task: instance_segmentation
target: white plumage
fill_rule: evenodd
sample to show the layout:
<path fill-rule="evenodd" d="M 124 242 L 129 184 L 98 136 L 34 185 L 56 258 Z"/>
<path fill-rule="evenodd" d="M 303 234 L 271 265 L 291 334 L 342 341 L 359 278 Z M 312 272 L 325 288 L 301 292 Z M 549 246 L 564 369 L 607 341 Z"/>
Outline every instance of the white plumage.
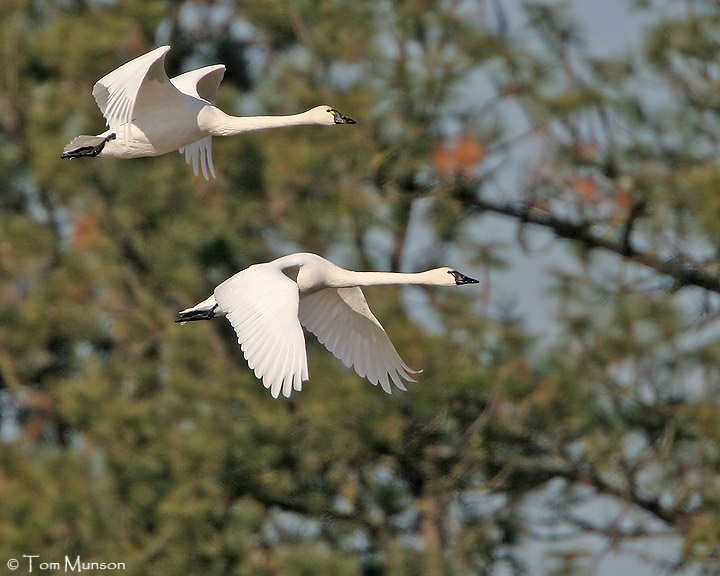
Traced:
<path fill-rule="evenodd" d="M 354 120 L 345 116 L 330 106 L 318 106 L 302 113 L 288 116 L 237 117 L 226 114 L 213 105 L 225 70 L 225 65 L 214 65 L 191 71 L 169 79 L 165 71 L 164 60 L 170 46 L 162 46 L 127 63 L 103 77 L 94 85 L 93 95 L 110 129 L 96 136 L 82 135 L 72 140 L 64 149 L 62 158 L 71 158 L 102 155 L 123 158 L 132 158 L 161 155 L 176 149 L 185 154 L 186 162 L 191 163 L 196 176 L 201 169 L 205 178 L 216 177 L 212 160 L 212 136 L 228 136 L 259 129 L 300 125 L 312 125 L 355 124 Z"/>
<path fill-rule="evenodd" d="M 410 284 L 437 286 L 452 286 L 478 282 L 452 269 L 445 267 L 418 273 L 355 272 L 338 267 L 320 256 L 308 253 L 296 253 L 265 263 L 253 265 L 233 276 L 216 287 L 212 296 L 193 307 L 180 311 L 177 321 L 204 320 L 226 314 L 237 335 L 239 344 L 250 367 L 275 399 L 281 393 L 288 398 L 293 390 L 301 390 L 303 381 L 309 380 L 303 326 L 316 335 L 319 341 L 336 357 L 374 385 L 380 384 L 385 392 L 391 393 L 391 381 L 398 389 L 405 390 L 404 381 L 414 381 L 411 375 L 415 373 L 401 359 L 382 326 L 370 310 L 360 286 Z"/>

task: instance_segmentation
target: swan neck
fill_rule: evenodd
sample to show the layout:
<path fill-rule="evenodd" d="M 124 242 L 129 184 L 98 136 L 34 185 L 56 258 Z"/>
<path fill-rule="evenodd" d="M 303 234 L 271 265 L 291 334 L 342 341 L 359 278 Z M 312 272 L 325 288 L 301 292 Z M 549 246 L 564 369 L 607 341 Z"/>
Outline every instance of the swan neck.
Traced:
<path fill-rule="evenodd" d="M 313 123 L 306 113 L 284 116 L 264 116 L 242 117 L 234 116 L 224 113 L 215 107 L 215 113 L 206 131 L 213 136 L 230 136 L 239 134 L 245 132 L 264 129 L 285 127 L 309 124 Z"/>
<path fill-rule="evenodd" d="M 340 280 L 341 284 L 335 287 L 365 286 L 386 285 L 433 285 L 437 283 L 428 272 L 412 273 L 378 272 L 367 272 L 345 271 L 346 272 Z"/>

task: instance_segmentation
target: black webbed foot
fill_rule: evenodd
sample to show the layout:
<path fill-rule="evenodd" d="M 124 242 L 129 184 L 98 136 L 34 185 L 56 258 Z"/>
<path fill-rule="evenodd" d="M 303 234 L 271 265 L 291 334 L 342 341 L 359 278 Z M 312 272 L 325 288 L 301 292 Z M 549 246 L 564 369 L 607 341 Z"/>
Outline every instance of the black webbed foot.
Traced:
<path fill-rule="evenodd" d="M 65 147 L 61 158 L 66 159 L 70 159 L 78 157 L 94 157 L 101 153 L 107 142 L 116 139 L 116 133 L 112 133 L 103 138 L 96 136 L 87 136 L 83 135 L 77 137 Z"/>
<path fill-rule="evenodd" d="M 198 310 L 193 310 L 183 311 L 179 312 L 179 317 L 174 321 L 180 323 L 188 321 L 205 320 L 210 320 L 215 317 L 215 312 L 217 308 L 216 304 L 212 309 Z"/>

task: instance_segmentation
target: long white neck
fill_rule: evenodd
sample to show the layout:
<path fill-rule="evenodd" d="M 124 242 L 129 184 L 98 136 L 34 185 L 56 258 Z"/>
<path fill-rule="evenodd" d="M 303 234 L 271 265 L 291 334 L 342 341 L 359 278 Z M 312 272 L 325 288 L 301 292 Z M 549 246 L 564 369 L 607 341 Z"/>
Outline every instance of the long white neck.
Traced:
<path fill-rule="evenodd" d="M 338 274 L 331 282 L 332 286 L 338 288 L 342 287 L 363 286 L 388 285 L 440 285 L 437 279 L 437 274 L 433 274 L 433 271 L 429 271 L 414 273 L 374 272 L 362 272 L 342 270 L 342 274 Z"/>
<path fill-rule="evenodd" d="M 208 106 L 204 112 L 199 118 L 200 127 L 207 133 L 214 136 L 231 136 L 245 132 L 263 129 L 304 125 L 317 123 L 310 116 L 309 111 L 293 115 L 283 116 L 268 116 L 240 117 L 228 115 L 217 108 Z"/>

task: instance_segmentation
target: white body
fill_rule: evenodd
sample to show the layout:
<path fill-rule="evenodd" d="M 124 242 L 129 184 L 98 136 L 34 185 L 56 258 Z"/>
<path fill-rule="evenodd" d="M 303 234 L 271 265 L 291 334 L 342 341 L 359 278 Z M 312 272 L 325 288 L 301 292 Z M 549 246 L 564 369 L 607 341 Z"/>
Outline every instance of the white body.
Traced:
<path fill-rule="evenodd" d="M 164 60 L 170 46 L 162 46 L 121 66 L 98 81 L 93 88 L 93 95 L 105 119 L 109 129 L 96 137 L 103 138 L 115 133 L 116 138 L 107 142 L 99 154 L 119 158 L 132 158 L 161 155 L 176 150 L 184 152 L 188 163 L 192 163 L 196 176 L 200 167 L 206 179 L 215 175 L 212 159 L 211 136 L 229 136 L 253 130 L 297 125 L 355 123 L 328 106 L 319 106 L 300 114 L 287 116 L 233 117 L 212 106 L 226 67 L 221 64 L 194 70 L 170 79 L 165 72 Z M 80 136 L 65 147 L 66 153 L 81 144 L 86 137 Z"/>
<path fill-rule="evenodd" d="M 302 381 L 309 380 L 303 326 L 316 335 L 321 343 L 348 367 L 353 367 L 358 374 L 391 394 L 390 380 L 400 389 L 405 390 L 403 380 L 414 381 L 409 374 L 415 373 L 401 359 L 381 325 L 369 308 L 360 286 L 403 284 L 446 286 L 478 282 L 449 268 L 440 268 L 413 274 L 373 272 L 356 272 L 343 269 L 315 254 L 297 253 L 252 266 L 236 274 L 216 287 L 213 295 L 191 308 L 181 311 L 179 321 L 204 313 L 227 316 L 234 328 L 248 364 L 275 398 L 281 393 L 288 398 L 293 390 L 301 390 Z"/>

